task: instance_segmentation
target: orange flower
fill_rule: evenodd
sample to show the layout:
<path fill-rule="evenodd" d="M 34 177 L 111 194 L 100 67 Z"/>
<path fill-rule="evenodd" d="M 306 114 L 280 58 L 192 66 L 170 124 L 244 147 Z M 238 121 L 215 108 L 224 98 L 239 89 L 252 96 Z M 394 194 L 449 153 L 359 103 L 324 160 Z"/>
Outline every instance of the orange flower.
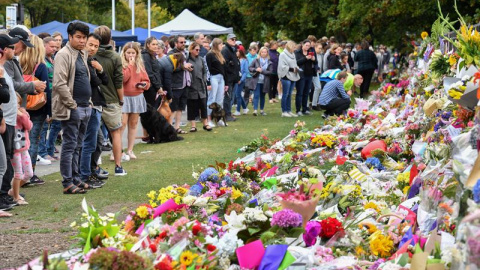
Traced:
<path fill-rule="evenodd" d="M 478 82 L 476 81 L 480 81 L 480 71 L 478 71 L 472 76 L 474 77 L 473 82 L 476 83 Z M 479 88 L 477 90 L 477 98 L 480 99 L 480 85 Z"/>

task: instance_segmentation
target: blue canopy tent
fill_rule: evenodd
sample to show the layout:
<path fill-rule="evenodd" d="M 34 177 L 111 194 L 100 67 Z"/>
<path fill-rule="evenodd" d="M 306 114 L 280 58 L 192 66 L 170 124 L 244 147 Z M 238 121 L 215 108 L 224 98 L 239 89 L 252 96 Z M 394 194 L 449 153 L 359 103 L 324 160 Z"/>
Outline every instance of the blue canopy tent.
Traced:
<path fill-rule="evenodd" d="M 148 29 L 143 28 L 139 27 L 137 27 L 133 30 L 135 30 L 135 34 L 138 38 L 138 42 L 139 42 L 143 44 L 148 37 Z M 155 38 L 159 39 L 163 36 L 170 36 L 170 35 L 165 33 L 157 32 L 151 30 L 151 36 L 155 37 Z M 131 29 L 129 30 L 123 31 L 124 34 L 131 34 L 132 30 Z"/>
<path fill-rule="evenodd" d="M 62 27 L 64 24 L 58 21 L 54 20 L 54 21 L 38 26 L 30 29 L 30 30 L 32 33 L 37 35 L 44 32 L 52 34 L 50 32 L 50 31 L 59 27 Z"/>
<path fill-rule="evenodd" d="M 31 29 L 31 33 L 38 34 L 42 32 L 46 32 L 52 34 L 57 31 L 61 33 L 65 41 L 69 40 L 68 39 L 67 28 L 69 23 L 78 21 L 84 23 L 89 27 L 89 32 L 93 32 L 97 25 L 90 24 L 82 21 L 75 20 L 70 22 L 57 24 L 56 26 L 41 28 L 44 25 L 36 27 Z M 124 32 L 112 30 L 112 38 L 115 42 L 117 46 L 122 46 L 126 43 L 130 41 L 137 41 L 137 36 L 123 33 Z M 40 29 L 41 31 L 37 31 Z M 46 23 L 49 24 L 51 23 Z"/>

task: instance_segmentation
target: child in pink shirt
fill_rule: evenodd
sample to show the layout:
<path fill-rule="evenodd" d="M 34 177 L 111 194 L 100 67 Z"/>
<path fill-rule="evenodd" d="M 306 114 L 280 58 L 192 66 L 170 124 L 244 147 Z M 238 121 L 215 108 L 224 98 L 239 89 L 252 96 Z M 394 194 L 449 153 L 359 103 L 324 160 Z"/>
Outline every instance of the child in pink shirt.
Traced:
<path fill-rule="evenodd" d="M 30 116 L 25 109 L 21 107 L 22 99 L 17 93 L 18 106 L 17 117 L 17 124 L 15 128 L 14 149 L 14 155 L 12 160 L 12 165 L 14 169 L 14 178 L 12 182 L 12 189 L 8 192 L 19 205 L 26 205 L 29 203 L 19 194 L 20 186 L 22 181 L 28 181 L 33 175 L 31 160 L 28 150 L 30 146 L 29 132 L 32 128 L 33 124 L 30 120 Z"/>

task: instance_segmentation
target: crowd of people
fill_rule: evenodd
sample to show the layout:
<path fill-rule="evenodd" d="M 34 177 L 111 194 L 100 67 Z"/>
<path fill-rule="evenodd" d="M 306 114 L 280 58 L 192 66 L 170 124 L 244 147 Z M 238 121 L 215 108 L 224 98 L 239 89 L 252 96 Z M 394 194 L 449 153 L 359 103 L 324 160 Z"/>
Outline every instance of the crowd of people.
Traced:
<path fill-rule="evenodd" d="M 111 160 L 115 162 L 115 176 L 124 176 L 128 172 L 121 166 L 123 161 L 137 158 L 133 150 L 140 115 L 150 106 L 157 108 L 167 101 L 172 114 L 168 121 L 178 134 L 185 134 L 181 124 L 182 115 L 185 110 L 191 126 L 188 132 L 197 132 L 196 122 L 201 122 L 205 131 L 211 131 L 215 126 L 210 116 L 210 105 L 217 102 L 225 112 L 227 121 L 236 121 L 238 116 L 250 113 L 249 104 L 253 103 L 253 116 L 264 116 L 268 93 L 268 104 L 281 103 L 282 117 L 297 117 L 312 114 L 312 110 L 324 110 L 324 116 L 344 113 L 350 105 L 350 96 L 358 88 L 361 96 L 366 96 L 375 71 L 379 77 L 390 61 L 390 55 L 383 46 L 376 55 L 366 40 L 359 44 L 339 44 L 334 37 L 317 39 L 312 35 L 300 43 L 289 40 L 250 43 L 248 48 L 233 34 L 228 34 L 225 41 L 198 33 L 188 42 L 184 36 L 164 37 L 160 40 L 150 36 L 142 47 L 138 42 L 127 42 L 117 54 L 108 26 L 99 26 L 90 34 L 88 26 L 80 22 L 73 22 L 68 25 L 67 44 L 60 33 L 35 35 L 20 26 L 0 34 L 0 114 L 1 118 L 0 163 L 0 216 L 11 216 L 6 211 L 15 206 L 29 204 L 20 192 L 20 187 L 27 185 L 41 185 L 46 183 L 35 174 L 35 166 L 59 162 L 64 194 L 85 194 L 87 190 L 102 187 L 110 174 L 99 166 L 102 151 L 108 150 L 111 142 Z M 127 130 L 127 150 L 122 150 L 122 134 Z M 60 132 L 62 142 L 60 152 L 54 147 Z M 292 110 L 292 93 L 295 87 L 296 91 L 294 106 Z M 144 129 L 143 140 L 148 142 L 149 135 Z M 222 120 L 217 125 L 226 125 Z"/>

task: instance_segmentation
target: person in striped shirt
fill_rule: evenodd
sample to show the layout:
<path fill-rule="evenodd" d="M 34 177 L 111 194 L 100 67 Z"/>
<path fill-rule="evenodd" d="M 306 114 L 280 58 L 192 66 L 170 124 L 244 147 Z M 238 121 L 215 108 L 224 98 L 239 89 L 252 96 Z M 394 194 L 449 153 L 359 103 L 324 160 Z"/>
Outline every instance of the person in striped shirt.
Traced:
<path fill-rule="evenodd" d="M 329 81 L 325 86 L 320 95 L 318 103 L 321 109 L 325 109 L 325 115 L 328 116 L 334 115 L 339 115 L 349 108 L 351 103 L 350 96 L 352 95 L 352 91 L 345 92 L 344 84 L 347 79 L 347 72 L 343 71 L 337 75 L 335 80 Z"/>

